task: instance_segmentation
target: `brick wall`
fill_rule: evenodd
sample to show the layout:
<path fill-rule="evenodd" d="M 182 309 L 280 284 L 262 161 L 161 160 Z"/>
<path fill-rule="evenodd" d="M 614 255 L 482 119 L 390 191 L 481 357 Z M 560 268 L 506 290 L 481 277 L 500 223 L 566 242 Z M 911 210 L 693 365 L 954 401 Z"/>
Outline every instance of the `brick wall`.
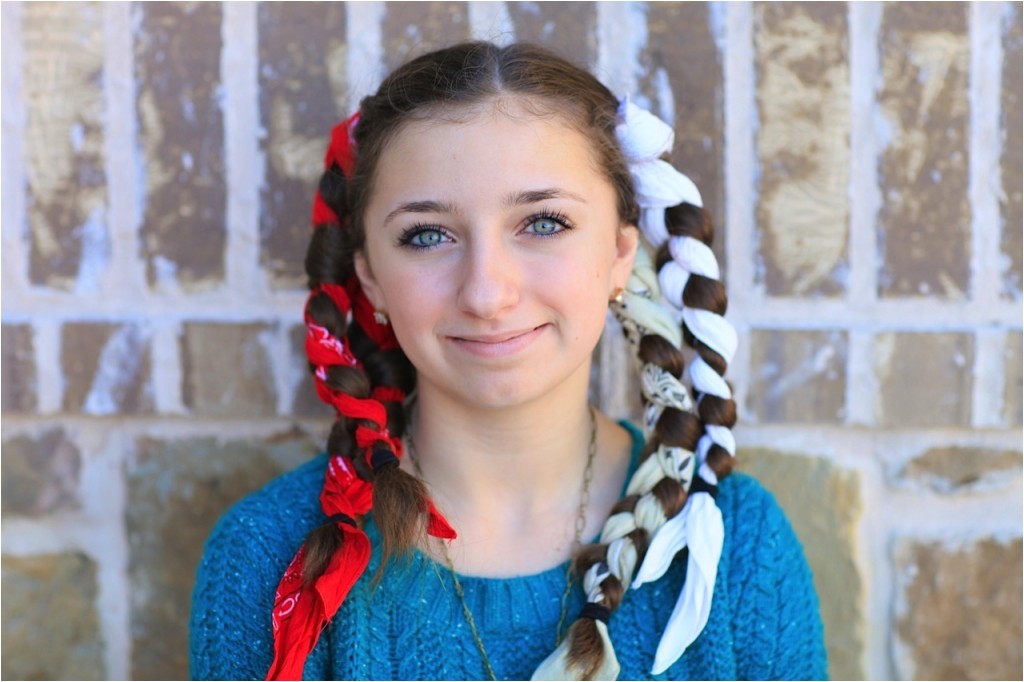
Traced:
<path fill-rule="evenodd" d="M 179 678 L 187 675 L 187 618 L 192 575 L 204 539 L 219 514 L 237 498 L 318 451 L 328 419 L 305 375 L 301 341 L 302 271 L 311 195 L 328 129 L 391 67 L 418 51 L 470 36 L 551 44 L 672 122 L 677 131 L 675 159 L 701 186 L 720 227 L 717 239 L 741 349 L 729 371 L 740 407 L 740 465 L 774 490 L 804 542 L 822 601 L 833 678 L 1016 679 L 1022 674 L 1022 214 L 1021 3 L 852 4 L 527 3 L 165 4 L 9 3 L 2 6 L 2 589 L 3 678 Z M 594 385 L 597 400 L 614 415 L 635 414 L 636 389 L 620 339 L 611 335 L 600 349 Z"/>

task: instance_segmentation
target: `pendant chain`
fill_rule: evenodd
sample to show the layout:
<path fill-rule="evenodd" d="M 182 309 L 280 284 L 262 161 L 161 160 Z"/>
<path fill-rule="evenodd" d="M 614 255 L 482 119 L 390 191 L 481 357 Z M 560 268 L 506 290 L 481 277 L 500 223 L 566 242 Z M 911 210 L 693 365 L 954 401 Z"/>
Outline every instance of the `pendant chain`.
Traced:
<path fill-rule="evenodd" d="M 587 460 L 582 480 L 580 499 L 574 524 L 574 539 L 572 549 L 573 556 L 580 546 L 586 523 L 586 512 L 590 498 L 590 487 L 593 477 L 593 469 L 596 456 L 596 444 L 597 428 L 595 412 L 592 407 L 589 411 L 590 419 L 590 435 Z M 490 680 L 498 680 L 491 664 L 471 610 L 466 600 L 463 587 L 456 572 L 446 543 L 442 540 L 440 544 L 444 559 L 453 581 L 455 591 Z M 555 634 L 555 649 L 561 643 L 563 630 L 567 616 L 569 596 L 573 587 L 572 563 L 570 559 L 566 572 L 566 584 L 561 600 L 561 614 Z M 423 473 L 417 456 L 413 437 L 411 432 L 408 437 L 409 454 L 419 479 L 424 480 Z"/>

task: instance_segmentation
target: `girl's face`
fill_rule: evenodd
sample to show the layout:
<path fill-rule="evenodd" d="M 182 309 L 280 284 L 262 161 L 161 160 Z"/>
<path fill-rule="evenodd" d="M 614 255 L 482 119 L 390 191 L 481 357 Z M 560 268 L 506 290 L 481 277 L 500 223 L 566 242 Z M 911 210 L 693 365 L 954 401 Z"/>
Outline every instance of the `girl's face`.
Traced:
<path fill-rule="evenodd" d="M 591 355 L 603 329 L 609 297 L 627 282 L 637 245 L 637 228 L 620 223 L 614 188 L 599 167 L 590 141 L 556 116 L 540 119 L 506 99 L 501 106 L 482 106 L 467 119 L 456 122 L 436 120 L 410 122 L 391 140 L 378 163 L 374 188 L 364 216 L 365 251 L 356 257 L 356 269 L 370 302 L 389 315 L 398 341 L 417 370 L 420 396 L 437 395 L 482 408 L 520 405 L 588 384 Z"/>

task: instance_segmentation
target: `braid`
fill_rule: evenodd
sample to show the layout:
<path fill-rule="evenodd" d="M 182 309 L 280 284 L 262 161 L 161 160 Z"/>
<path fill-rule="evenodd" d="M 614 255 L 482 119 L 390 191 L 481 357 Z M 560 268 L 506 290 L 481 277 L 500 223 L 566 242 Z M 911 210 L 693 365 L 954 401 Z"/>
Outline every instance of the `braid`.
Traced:
<path fill-rule="evenodd" d="M 603 675 L 619 666 L 601 617 L 617 609 L 627 589 L 661 578 L 680 548 L 691 547 L 686 582 L 658 648 L 652 672 L 663 673 L 699 634 L 707 620 L 721 546 L 721 516 L 713 501 L 717 482 L 731 473 L 735 446 L 730 428 L 736 423 L 736 407 L 723 376 L 735 350 L 735 333 L 724 318 L 728 301 L 710 245 L 714 226 L 691 182 L 658 157 L 671 147 L 672 129 L 627 102 L 620 111 L 619 139 L 628 160 L 642 211 L 641 227 L 656 256 L 654 263 L 643 248 L 639 252 L 622 300 L 611 305 L 641 366 L 646 442 L 639 466 L 627 484 L 627 496 L 615 505 L 604 525 L 598 544 L 581 549 L 574 562 L 574 570 L 582 576 L 588 602 L 607 611 L 585 608 L 568 633 L 564 669 L 582 679 L 609 678 Z M 696 352 L 687 372 L 696 398 L 696 409 L 682 378 L 686 365 L 681 349 L 684 342 Z M 707 540 L 694 546 L 686 525 L 698 524 Z M 659 299 L 663 298 L 681 312 L 681 326 Z"/>

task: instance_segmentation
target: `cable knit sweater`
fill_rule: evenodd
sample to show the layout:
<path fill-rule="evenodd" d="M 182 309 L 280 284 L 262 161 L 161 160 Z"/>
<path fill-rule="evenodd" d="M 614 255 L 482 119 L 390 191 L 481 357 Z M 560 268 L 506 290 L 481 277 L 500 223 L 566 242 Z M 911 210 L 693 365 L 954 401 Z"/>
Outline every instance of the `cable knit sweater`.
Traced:
<path fill-rule="evenodd" d="M 818 603 L 800 544 L 772 496 L 749 476 L 734 474 L 721 482 L 718 499 L 725 525 L 725 539 L 709 620 L 702 634 L 662 676 L 650 675 L 654 652 L 685 575 L 685 553 L 681 553 L 663 579 L 628 592 L 608 627 L 621 665 L 620 679 L 823 679 L 828 675 Z M 195 679 L 263 679 L 271 663 L 273 642 L 270 617 L 276 585 L 309 530 L 324 521 L 318 500 L 327 460 L 325 454 L 277 479 L 235 505 L 219 522 L 207 543 L 198 571 L 191 616 L 191 674 Z M 365 527 L 375 549 L 366 574 L 355 586 L 306 662 L 305 679 L 484 679 L 485 670 L 447 569 L 415 551 L 407 562 L 391 561 L 375 590 L 370 583 L 380 564 L 380 536 L 371 519 Z M 553 650 L 565 583 L 566 564 L 537 574 L 506 579 L 459 577 L 495 674 L 504 679 L 529 679 L 537 665 Z M 567 617 L 570 624 L 585 602 L 581 588 L 573 589 Z M 633 468 L 642 445 L 638 431 L 634 432 Z"/>

